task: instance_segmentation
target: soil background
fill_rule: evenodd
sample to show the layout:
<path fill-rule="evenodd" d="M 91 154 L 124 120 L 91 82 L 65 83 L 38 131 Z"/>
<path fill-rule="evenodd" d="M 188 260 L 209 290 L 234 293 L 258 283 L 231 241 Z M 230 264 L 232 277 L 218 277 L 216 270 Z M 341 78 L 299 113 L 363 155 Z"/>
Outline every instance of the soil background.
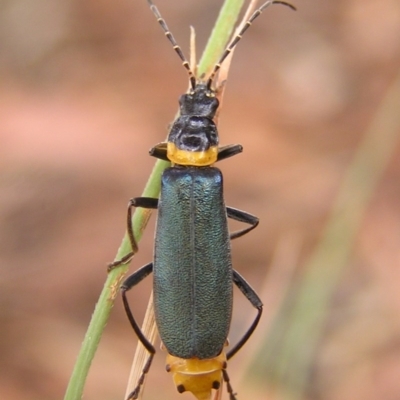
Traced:
<path fill-rule="evenodd" d="M 154 163 L 147 150 L 166 137 L 168 125 L 176 115 L 179 96 L 187 90 L 187 74 L 144 1 L 13 0 L 1 3 L 0 28 L 0 371 L 1 399 L 53 400 L 62 398 L 90 318 L 106 277 L 106 264 L 113 260 L 124 233 L 127 199 L 140 195 Z M 357 148 L 400 69 L 400 3 L 396 0 L 296 1 L 297 13 L 280 6 L 271 7 L 258 18 L 236 49 L 219 120 L 220 144 L 242 143 L 244 153 L 219 164 L 224 174 L 227 204 L 260 216 L 260 228 L 233 243 L 234 265 L 261 294 L 268 314 L 271 299 L 264 289 L 278 248 L 294 257 L 297 274 L 319 240 L 341 182 Z M 307 393 L 308 400 L 400 399 L 400 321 L 399 317 L 400 295 L 400 155 L 398 147 L 388 165 L 366 213 L 352 257 L 337 289 L 327 321 L 326 333 L 318 349 Z M 136 342 L 118 298 L 92 367 L 85 391 L 85 400 L 122 399 Z M 157 5 L 186 55 L 189 51 L 189 26 L 196 28 L 198 53 L 200 55 L 223 1 L 207 1 L 157 0 Z M 259 333 L 229 365 L 232 384 L 242 400 L 250 389 L 252 398 L 275 398 L 273 392 L 242 377 L 246 354 L 262 359 L 263 353 L 258 350 Z M 179 398 L 164 367 L 165 353 L 159 351 L 149 375 L 145 398 Z M 131 266 L 132 271 L 152 259 L 154 216 Z M 238 337 L 254 310 L 237 295 L 231 341 Z M 131 297 L 137 317 L 142 318 L 152 284 L 150 279 L 133 290 Z M 268 317 L 260 325 L 260 333 L 267 330 Z"/>

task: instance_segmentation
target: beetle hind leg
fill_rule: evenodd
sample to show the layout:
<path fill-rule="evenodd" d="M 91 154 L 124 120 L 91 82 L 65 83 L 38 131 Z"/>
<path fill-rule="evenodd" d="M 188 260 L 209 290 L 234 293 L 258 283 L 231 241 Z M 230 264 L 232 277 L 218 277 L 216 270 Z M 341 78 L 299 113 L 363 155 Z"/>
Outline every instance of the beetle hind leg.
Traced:
<path fill-rule="evenodd" d="M 149 371 L 154 355 L 154 353 L 151 353 L 148 358 L 142 370 L 142 372 L 138 380 L 137 384 L 135 388 L 129 395 L 126 400 L 134 400 L 138 398 L 140 391 L 141 388 L 145 380 L 146 375 Z"/>
<path fill-rule="evenodd" d="M 226 369 L 223 369 L 222 372 L 223 376 L 223 380 L 225 381 L 227 387 L 227 391 L 229 395 L 229 399 L 232 400 L 237 400 L 236 395 L 236 393 L 234 393 L 232 385 L 230 383 L 230 379 Z"/>

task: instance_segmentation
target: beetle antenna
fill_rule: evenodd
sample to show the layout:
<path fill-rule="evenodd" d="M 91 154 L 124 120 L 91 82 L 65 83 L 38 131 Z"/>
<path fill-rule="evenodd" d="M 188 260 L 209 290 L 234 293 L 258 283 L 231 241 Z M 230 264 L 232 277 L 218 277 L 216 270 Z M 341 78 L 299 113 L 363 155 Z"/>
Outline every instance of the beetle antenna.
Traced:
<path fill-rule="evenodd" d="M 291 4 L 284 1 L 276 0 L 270 0 L 265 3 L 255 11 L 251 16 L 245 23 L 243 27 L 238 34 L 236 34 L 232 41 L 229 44 L 222 55 L 219 60 L 215 65 L 213 70 L 207 82 L 207 87 L 210 91 L 213 82 L 217 73 L 221 67 L 222 62 L 226 59 L 241 39 L 243 35 L 252 24 L 255 19 L 260 16 L 265 9 L 270 6 L 274 4 L 278 4 L 285 5 L 293 10 L 297 9 Z"/>
<path fill-rule="evenodd" d="M 188 73 L 190 82 L 192 89 L 194 89 L 196 85 L 196 79 L 194 74 L 190 67 L 189 61 L 187 60 L 182 51 L 180 46 L 177 43 L 173 35 L 169 29 L 165 21 L 162 17 L 158 9 L 151 0 L 147 0 L 151 10 L 152 11 L 165 34 L 165 35 L 172 45 L 175 51 L 178 55 L 181 60 L 182 60 L 182 64 Z"/>

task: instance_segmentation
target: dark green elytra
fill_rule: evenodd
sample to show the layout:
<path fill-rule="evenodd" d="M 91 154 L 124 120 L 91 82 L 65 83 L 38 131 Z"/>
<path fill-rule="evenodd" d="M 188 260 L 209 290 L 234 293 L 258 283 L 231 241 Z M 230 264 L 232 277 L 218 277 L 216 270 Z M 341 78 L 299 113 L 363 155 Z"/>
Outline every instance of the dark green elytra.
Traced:
<path fill-rule="evenodd" d="M 161 339 L 170 354 L 185 359 L 196 357 L 202 359 L 215 357 L 220 354 L 228 335 L 232 310 L 232 271 L 230 245 L 226 210 L 223 198 L 223 179 L 220 170 L 214 167 L 197 168 L 192 167 L 166 169 L 163 175 L 158 210 L 153 271 L 154 277 L 154 298 L 156 319 Z"/>

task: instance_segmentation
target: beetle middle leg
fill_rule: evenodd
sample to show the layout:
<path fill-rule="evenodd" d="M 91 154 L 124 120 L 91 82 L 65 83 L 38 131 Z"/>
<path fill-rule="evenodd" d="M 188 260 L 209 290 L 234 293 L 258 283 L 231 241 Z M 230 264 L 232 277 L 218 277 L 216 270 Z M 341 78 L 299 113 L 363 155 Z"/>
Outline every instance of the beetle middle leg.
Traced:
<path fill-rule="evenodd" d="M 128 236 L 131 246 L 132 251 L 127 254 L 119 260 L 113 262 L 109 264 L 107 270 L 109 272 L 116 267 L 127 263 L 131 260 L 134 255 L 138 250 L 138 245 L 134 235 L 132 223 L 132 211 L 133 207 L 140 207 L 148 209 L 158 209 L 158 199 L 149 197 L 137 197 L 133 198 L 129 201 L 127 215 L 127 230 Z"/>
<path fill-rule="evenodd" d="M 232 240 L 240 237 L 246 234 L 257 227 L 259 223 L 259 219 L 255 216 L 246 212 L 230 207 L 226 207 L 227 216 L 232 219 L 237 221 L 246 223 L 250 225 L 249 227 L 236 231 L 230 234 L 230 239 Z"/>

